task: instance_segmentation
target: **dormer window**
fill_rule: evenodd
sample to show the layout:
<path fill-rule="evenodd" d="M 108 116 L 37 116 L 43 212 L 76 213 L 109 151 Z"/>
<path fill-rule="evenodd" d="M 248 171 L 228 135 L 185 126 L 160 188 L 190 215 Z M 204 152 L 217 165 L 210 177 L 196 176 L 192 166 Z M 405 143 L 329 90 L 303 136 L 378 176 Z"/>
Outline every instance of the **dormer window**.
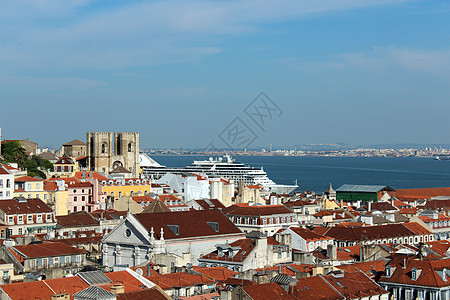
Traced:
<path fill-rule="evenodd" d="M 417 281 L 417 277 L 418 273 L 417 275 L 417 270 L 416 268 L 412 268 L 411 271 L 411 279 L 415 281 L 416 279 Z"/>
<path fill-rule="evenodd" d="M 170 230 L 176 235 L 179 235 L 179 225 L 167 225 Z"/>
<path fill-rule="evenodd" d="M 389 266 L 387 266 L 386 269 L 386 277 L 391 277 L 392 273 L 391 267 Z"/>

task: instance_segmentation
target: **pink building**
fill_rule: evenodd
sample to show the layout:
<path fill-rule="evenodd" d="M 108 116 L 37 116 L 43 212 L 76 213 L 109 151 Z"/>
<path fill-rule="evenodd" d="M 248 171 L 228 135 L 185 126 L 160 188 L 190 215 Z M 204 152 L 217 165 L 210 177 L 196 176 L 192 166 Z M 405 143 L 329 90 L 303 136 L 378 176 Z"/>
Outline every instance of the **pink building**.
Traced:
<path fill-rule="evenodd" d="M 103 191 L 103 187 L 98 181 L 94 179 L 87 181 L 81 181 L 76 178 L 72 177 L 73 178 L 57 178 L 65 181 L 66 189 L 68 192 L 68 198 L 67 205 L 69 213 L 83 211 L 91 212 L 100 209 L 106 209 L 106 195 Z"/>

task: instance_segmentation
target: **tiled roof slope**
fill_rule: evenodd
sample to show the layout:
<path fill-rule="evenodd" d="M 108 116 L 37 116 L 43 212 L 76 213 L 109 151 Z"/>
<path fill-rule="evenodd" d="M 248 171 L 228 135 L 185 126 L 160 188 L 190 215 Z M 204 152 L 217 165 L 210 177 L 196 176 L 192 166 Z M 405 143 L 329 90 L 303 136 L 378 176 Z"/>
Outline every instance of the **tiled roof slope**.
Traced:
<path fill-rule="evenodd" d="M 44 242 L 39 244 L 19 245 L 10 248 L 27 258 L 51 257 L 52 256 L 61 256 L 87 253 L 86 250 L 70 246 L 64 243 L 58 242 Z"/>
<path fill-rule="evenodd" d="M 332 238 L 328 236 L 324 236 L 310 230 L 299 227 L 291 227 L 288 229 L 290 229 L 300 236 L 304 239 L 308 241 L 312 241 L 327 240 Z"/>
<path fill-rule="evenodd" d="M 99 221 L 93 217 L 93 216 L 88 213 L 84 212 L 85 213 L 80 213 L 61 216 L 57 216 L 57 223 L 58 227 L 69 227 L 88 226 L 92 226 L 99 225 Z"/>
<path fill-rule="evenodd" d="M 288 214 L 293 213 L 289 209 L 282 205 L 268 205 L 262 206 L 254 205 L 256 206 L 240 205 L 234 205 L 223 209 L 224 213 L 228 215 L 251 216 L 262 216 L 278 214 Z"/>
<path fill-rule="evenodd" d="M 260 300 L 275 300 L 279 299 L 286 300 L 294 300 L 298 299 L 284 290 L 281 286 L 276 283 L 265 283 L 267 284 L 252 285 L 246 286 L 242 288 L 245 292 L 251 299 Z"/>
<path fill-rule="evenodd" d="M 401 224 L 392 224 L 375 226 L 355 227 L 332 227 L 327 230 L 324 235 L 332 237 L 337 240 L 348 241 L 358 241 L 379 239 L 401 237 L 414 235 L 419 234 L 428 234 L 432 233 L 417 223 L 403 223 Z"/>
<path fill-rule="evenodd" d="M 49 213 L 53 212 L 51 208 L 45 204 L 42 200 L 36 198 L 32 198 L 25 201 L 19 201 L 15 199 L 1 200 L 0 203 L 0 210 L 8 214 L 20 214 L 41 213 Z"/>
<path fill-rule="evenodd" d="M 379 280 L 382 282 L 398 283 L 404 285 L 412 285 L 432 287 L 438 287 L 436 288 L 450 286 L 450 281 L 446 280 L 445 282 L 441 276 L 443 268 L 450 270 L 450 259 L 430 260 L 408 259 L 406 263 L 405 269 L 402 263 L 393 264 L 389 263 L 389 266 L 397 268 L 393 272 L 391 277 L 384 276 Z M 413 280 L 411 272 L 413 268 L 420 270 L 416 280 Z"/>
<path fill-rule="evenodd" d="M 194 211 L 189 211 L 157 213 L 145 214 L 136 214 L 135 217 L 149 232 L 153 226 L 155 233 L 155 238 L 160 238 L 160 228 L 163 228 L 164 232 L 164 239 L 190 238 L 193 237 L 210 236 L 228 234 L 236 234 L 241 232 L 220 210 L 206 210 Z M 177 236 L 167 225 L 179 225 L 179 233 Z M 207 222 L 215 222 L 219 224 L 218 233 Z"/>

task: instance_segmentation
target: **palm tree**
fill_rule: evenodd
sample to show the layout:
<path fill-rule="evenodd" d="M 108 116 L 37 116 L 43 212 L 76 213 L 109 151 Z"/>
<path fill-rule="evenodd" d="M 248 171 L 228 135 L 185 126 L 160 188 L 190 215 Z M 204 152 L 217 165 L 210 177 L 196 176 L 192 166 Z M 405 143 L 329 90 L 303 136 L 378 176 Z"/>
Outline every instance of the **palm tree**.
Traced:
<path fill-rule="evenodd" d="M 28 156 L 25 149 L 21 147 L 16 147 L 12 152 L 12 159 L 20 165 L 21 167 L 26 160 Z"/>

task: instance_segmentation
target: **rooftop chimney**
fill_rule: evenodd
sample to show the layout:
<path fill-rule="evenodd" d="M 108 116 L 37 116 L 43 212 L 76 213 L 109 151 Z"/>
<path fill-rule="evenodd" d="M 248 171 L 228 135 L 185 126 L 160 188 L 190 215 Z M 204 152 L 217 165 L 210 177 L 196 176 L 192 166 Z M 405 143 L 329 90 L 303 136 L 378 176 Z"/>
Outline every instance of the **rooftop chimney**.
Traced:
<path fill-rule="evenodd" d="M 121 283 L 117 283 L 111 286 L 111 292 L 115 294 L 120 294 L 125 292 L 125 289 L 123 284 Z"/>

